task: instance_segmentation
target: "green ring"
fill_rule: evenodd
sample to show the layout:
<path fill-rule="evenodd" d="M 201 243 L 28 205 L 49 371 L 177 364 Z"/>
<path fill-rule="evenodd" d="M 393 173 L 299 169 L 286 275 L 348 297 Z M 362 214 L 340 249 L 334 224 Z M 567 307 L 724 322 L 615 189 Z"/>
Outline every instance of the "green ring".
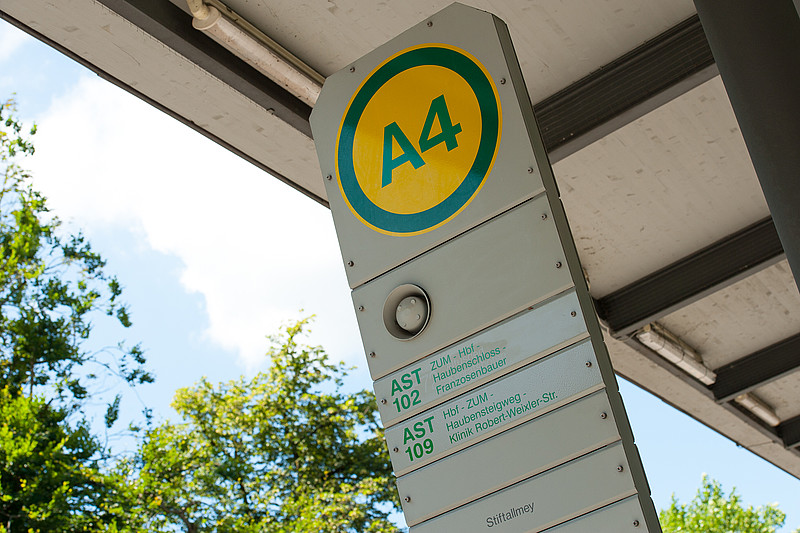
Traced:
<path fill-rule="evenodd" d="M 343 121 L 338 140 L 338 173 L 343 192 L 352 208 L 364 221 L 384 231 L 400 234 L 414 233 L 427 230 L 449 219 L 469 202 L 484 181 L 491 168 L 499 139 L 499 113 L 493 85 L 480 66 L 463 54 L 448 48 L 431 46 L 411 50 L 401 54 L 389 61 L 372 74 L 353 98 Z M 356 128 L 365 109 L 376 92 L 393 77 L 411 68 L 428 65 L 445 67 L 461 76 L 469 85 L 477 98 L 482 119 L 481 137 L 474 161 L 465 178 L 454 192 L 435 206 L 421 212 L 408 214 L 393 213 L 378 206 L 365 195 L 358 182 L 354 167 L 353 147 Z"/>

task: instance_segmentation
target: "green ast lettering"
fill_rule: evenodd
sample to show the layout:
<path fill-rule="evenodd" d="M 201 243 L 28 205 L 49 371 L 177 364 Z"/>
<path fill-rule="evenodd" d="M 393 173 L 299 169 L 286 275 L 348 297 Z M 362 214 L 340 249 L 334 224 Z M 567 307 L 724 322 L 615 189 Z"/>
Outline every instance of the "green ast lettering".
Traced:
<path fill-rule="evenodd" d="M 431 438 L 425 438 L 434 432 L 433 424 L 434 416 L 430 416 L 404 429 L 404 445 L 413 442 L 404 451 L 408 454 L 410 462 L 421 458 L 425 455 L 433 454 L 434 448 L 434 444 Z"/>
<path fill-rule="evenodd" d="M 393 403 L 399 413 L 421 403 L 419 390 L 412 388 L 416 385 L 421 384 L 419 373 L 422 369 L 418 368 L 409 372 L 405 373 L 399 379 L 392 379 L 392 385 L 391 394 L 393 398 Z M 409 391 L 409 389 L 412 389 L 406 395 L 405 391 Z M 395 394 L 399 394 L 399 396 L 395 398 Z"/>

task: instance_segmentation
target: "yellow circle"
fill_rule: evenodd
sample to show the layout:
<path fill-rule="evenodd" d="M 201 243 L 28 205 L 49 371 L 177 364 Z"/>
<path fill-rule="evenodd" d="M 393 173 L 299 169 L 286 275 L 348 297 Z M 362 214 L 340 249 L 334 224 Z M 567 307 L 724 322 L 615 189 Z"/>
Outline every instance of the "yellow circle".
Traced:
<path fill-rule="evenodd" d="M 356 218 L 374 230 L 388 235 L 409 236 L 425 233 L 446 224 L 467 207 L 484 185 L 497 157 L 502 128 L 502 112 L 497 89 L 485 67 L 469 53 L 451 45 L 440 43 L 428 43 L 412 46 L 389 57 L 364 78 L 348 104 L 339 127 L 336 143 L 336 171 L 338 184 L 345 202 Z"/>
<path fill-rule="evenodd" d="M 419 213 L 437 205 L 452 194 L 465 178 L 475 158 L 480 142 L 482 123 L 478 100 L 468 82 L 453 70 L 436 65 L 421 65 L 404 71 L 390 79 L 374 94 L 365 108 L 354 134 L 353 152 L 359 156 L 354 162 L 354 170 L 361 189 L 374 204 L 392 213 L 405 214 Z M 384 184 L 383 166 L 387 164 L 385 145 L 387 133 L 386 127 L 395 122 L 424 163 L 416 169 L 411 161 L 404 162 L 391 170 L 391 183 Z M 444 141 L 424 150 L 420 142 L 421 137 L 434 138 L 442 132 L 441 116 L 431 110 L 434 100 L 443 96 L 450 125 L 459 131 L 453 135 L 458 146 L 451 148 Z M 403 148 L 392 138 L 391 158 L 404 156 Z M 422 130 L 430 115 L 433 125 L 427 132 Z"/>

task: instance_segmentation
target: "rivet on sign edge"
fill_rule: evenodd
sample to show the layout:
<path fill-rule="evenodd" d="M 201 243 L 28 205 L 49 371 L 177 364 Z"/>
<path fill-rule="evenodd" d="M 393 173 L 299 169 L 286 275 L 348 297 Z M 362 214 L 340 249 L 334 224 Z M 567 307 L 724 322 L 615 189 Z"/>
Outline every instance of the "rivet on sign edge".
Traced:
<path fill-rule="evenodd" d="M 433 21 L 428 21 L 427 24 L 428 27 L 432 27 L 433 25 Z"/>
<path fill-rule="evenodd" d="M 593 365 L 592 364 L 591 361 L 587 361 L 585 364 L 586 367 L 589 368 Z"/>
<path fill-rule="evenodd" d="M 505 78 L 501 78 L 500 80 L 500 84 L 503 85 L 506 83 L 506 79 Z"/>
<path fill-rule="evenodd" d="M 382 402 L 380 403 L 385 405 L 387 403 L 387 399 L 383 398 L 380 401 Z"/>
<path fill-rule="evenodd" d="M 399 450 L 399 448 L 398 447 L 394 447 L 393 450 L 394 452 L 398 452 Z"/>
<path fill-rule="evenodd" d="M 355 72 L 355 66 L 351 66 L 349 69 L 349 71 L 352 72 L 350 73 Z"/>
<path fill-rule="evenodd" d="M 602 412 L 600 415 L 601 420 L 602 419 L 606 419 L 608 415 L 607 414 L 606 412 Z"/>
<path fill-rule="evenodd" d="M 365 308 L 363 307 L 365 306 L 362 305 L 358 306 L 358 311 L 359 311 L 363 312 Z"/>
<path fill-rule="evenodd" d="M 404 497 L 405 502 L 409 502 L 411 501 L 411 497 L 409 496 L 405 496 L 407 497 Z"/>
<path fill-rule="evenodd" d="M 577 316 L 577 312 L 576 311 L 572 311 L 571 314 L 572 317 L 576 317 Z"/>
<path fill-rule="evenodd" d="M 634 520 L 632 524 L 633 524 L 634 527 L 639 527 L 640 523 L 639 520 Z"/>
<path fill-rule="evenodd" d="M 617 471 L 619 472 L 623 472 L 624 469 L 622 465 L 618 465 L 620 466 L 617 466 Z"/>
<path fill-rule="evenodd" d="M 535 170 L 531 167 L 528 167 L 527 170 L 528 173 L 532 174 L 534 171 Z"/>
<path fill-rule="evenodd" d="M 353 267 L 354 265 L 354 261 L 350 260 L 347 263 L 347 264 L 349 267 Z"/>
<path fill-rule="evenodd" d="M 541 215 L 541 219 L 544 221 L 547 220 L 548 216 L 546 213 L 544 213 Z"/>
<path fill-rule="evenodd" d="M 376 353 L 373 351 L 372 350 L 369 354 L 370 357 L 372 358 L 376 357 Z"/>
<path fill-rule="evenodd" d="M 326 179 L 330 181 L 331 179 L 332 181 L 332 176 L 333 175 L 330 174 L 326 175 Z"/>
<path fill-rule="evenodd" d="M 563 265 L 561 261 L 558 261 L 555 266 L 557 267 L 555 268 L 561 268 Z"/>

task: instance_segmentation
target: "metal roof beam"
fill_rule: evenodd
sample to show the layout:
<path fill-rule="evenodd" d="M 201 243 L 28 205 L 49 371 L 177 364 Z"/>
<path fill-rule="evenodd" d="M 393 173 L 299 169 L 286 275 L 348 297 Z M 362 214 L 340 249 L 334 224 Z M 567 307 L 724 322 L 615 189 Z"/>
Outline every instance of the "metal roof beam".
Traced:
<path fill-rule="evenodd" d="M 156 2 L 145 0 L 92 0 L 97 11 L 109 10 L 178 53 L 278 117 L 290 127 L 310 137 L 308 119 L 310 108 L 269 79 L 192 27 L 192 16 L 168 1 Z M 182 114 L 154 97 L 141 85 L 120 77 L 124 72 L 100 66 L 80 52 L 80 47 L 73 48 L 52 38 L 54 27 L 30 25 L 25 17 L 26 9 L 33 16 L 44 7 L 41 2 L 31 0 L 27 5 L 13 4 L 0 6 L 0 18 L 57 50 L 107 81 L 144 101 L 251 163 L 269 174 L 327 207 L 327 201 L 299 184 L 294 176 L 290 177 L 242 149 L 230 139 L 215 134 L 193 118 Z M 94 30 L 88 21 L 83 29 L 86 33 Z"/>
<path fill-rule="evenodd" d="M 715 370 L 718 378 L 711 388 L 716 400 L 720 402 L 730 401 L 739 395 L 743 394 L 795 371 L 800 367 L 800 333 L 752 354 L 725 365 Z"/>
<path fill-rule="evenodd" d="M 229 85 L 266 109 L 273 109 L 276 116 L 310 137 L 311 133 L 308 121 L 311 109 L 292 94 L 219 45 L 203 33 L 192 27 L 192 16 L 168 1 L 155 2 L 146 0 L 97 0 L 102 4 L 137 26 L 200 67 Z"/>
<path fill-rule="evenodd" d="M 638 329 L 670 313 L 751 275 L 756 272 L 781 260 L 785 255 L 771 218 L 767 218 L 716 242 L 666 267 L 599 299 L 595 303 L 600 318 L 606 323 L 615 338 L 625 338 Z"/>
<path fill-rule="evenodd" d="M 778 431 L 782 438 L 785 446 L 789 449 L 794 447 L 800 450 L 800 416 L 797 416 L 780 424 Z"/>
<path fill-rule="evenodd" d="M 695 15 L 643 44 L 544 100 L 533 105 L 541 133 L 552 163 L 563 159 L 625 125 L 718 75 L 718 71 L 699 19 Z"/>
<path fill-rule="evenodd" d="M 621 341 L 651 363 L 656 368 L 660 370 L 658 380 L 678 379 L 707 399 L 712 400 L 713 396 L 709 388 L 679 368 L 663 358 L 634 338 L 628 338 Z M 734 402 L 725 402 L 716 406 L 732 414 L 747 426 L 773 442 L 780 442 L 781 438 L 777 429 L 767 425 L 760 419 Z M 668 398 L 657 393 L 646 383 L 632 376 L 620 375 L 629 381 L 657 396 L 669 405 L 716 431 L 721 431 L 699 418 L 680 403 L 681 397 Z M 737 441 L 737 443 L 749 449 L 755 453 L 759 453 L 749 447 L 742 444 Z"/>
<path fill-rule="evenodd" d="M 797 170 L 800 166 L 800 123 L 797 119 L 800 114 L 800 78 L 796 75 L 800 68 L 800 20 L 797 0 L 773 0 L 769 2 L 719 2 L 715 0 L 695 0 L 695 5 L 709 37 L 709 44 L 719 64 L 723 82 L 767 203 L 786 251 L 787 259 L 796 281 L 800 284 L 800 210 L 800 188 L 797 181 Z"/>
<path fill-rule="evenodd" d="M 535 105 L 538 120 L 551 161 L 555 162 L 560 160 L 719 74 L 699 21 L 695 15 Z M 266 109 L 274 110 L 274 114 L 293 127 L 310 137 L 309 108 L 292 95 L 192 27 L 191 16 L 169 1 L 155 2 L 148 0 L 97 0 L 100 4 L 113 11 Z M 0 13 L 3 18 L 50 45 L 115 84 L 148 102 L 249 160 L 253 160 L 218 138 L 149 98 L 130 85 L 5 13 Z M 288 182 L 290 178 L 274 173 L 280 179 Z M 257 165 L 269 171 L 262 163 Z M 314 198 L 325 204 L 322 198 Z"/>
<path fill-rule="evenodd" d="M 662 399 L 666 403 L 712 429 L 721 433 L 740 445 L 793 475 L 798 476 L 797 470 L 787 466 L 787 461 L 792 464 L 800 453 L 800 416 L 786 421 L 775 428 L 769 426 L 756 416 L 735 402 L 723 402 L 712 407 L 717 413 L 724 412 L 734 416 L 742 423 L 742 427 L 735 428 L 733 433 L 721 431 L 691 409 L 692 401 L 683 396 L 665 397 L 652 387 L 657 382 L 656 388 L 673 379 L 678 380 L 709 401 L 713 401 L 713 395 L 710 389 L 633 338 L 627 338 L 622 341 L 649 362 L 656 371 L 655 377 L 651 376 L 649 380 L 643 380 L 620 372 L 621 376 Z M 775 443 L 785 448 L 787 451 L 764 453 L 769 446 L 764 446 L 764 439 L 757 437 L 758 434 L 770 443 Z M 709 417 L 709 411 L 704 408 L 699 410 Z M 753 445 L 754 440 L 762 444 Z M 743 427 L 747 429 L 742 433 Z"/>

